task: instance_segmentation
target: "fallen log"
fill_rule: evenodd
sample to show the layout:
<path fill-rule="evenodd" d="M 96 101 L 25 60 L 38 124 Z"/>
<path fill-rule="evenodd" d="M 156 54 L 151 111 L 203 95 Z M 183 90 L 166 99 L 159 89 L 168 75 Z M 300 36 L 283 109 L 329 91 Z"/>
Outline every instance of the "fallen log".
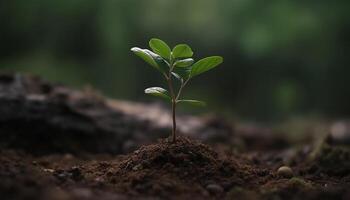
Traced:
<path fill-rule="evenodd" d="M 54 84 L 33 76 L 17 74 L 2 74 L 0 78 L 0 148 L 19 148 L 35 153 L 42 154 L 55 152 L 60 153 L 68 152 L 73 153 L 91 152 L 96 153 L 111 153 L 116 154 L 129 152 L 142 144 L 149 143 L 161 137 L 168 137 L 170 130 L 170 113 L 159 104 L 146 104 L 108 99 L 91 90 L 85 90 L 81 91 L 72 89 L 61 84 Z M 215 118 L 208 117 L 179 116 L 179 131 L 183 134 L 209 142 L 218 141 L 229 141 L 234 131 L 229 124 Z"/>

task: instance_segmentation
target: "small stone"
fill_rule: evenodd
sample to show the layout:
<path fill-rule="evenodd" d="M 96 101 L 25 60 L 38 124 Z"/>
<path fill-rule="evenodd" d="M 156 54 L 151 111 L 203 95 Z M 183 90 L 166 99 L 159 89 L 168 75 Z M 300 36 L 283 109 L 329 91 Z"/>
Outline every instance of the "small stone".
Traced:
<path fill-rule="evenodd" d="M 220 185 L 216 184 L 210 184 L 206 186 L 207 191 L 211 193 L 212 194 L 219 194 L 223 192 L 223 189 Z"/>
<path fill-rule="evenodd" d="M 44 168 L 43 171 L 45 172 L 54 173 L 56 171 L 52 169 L 48 169 Z"/>
<path fill-rule="evenodd" d="M 349 145 L 350 143 L 350 121 L 338 121 L 332 125 L 330 129 L 330 133 L 328 137 L 328 141 L 330 144 L 337 145 Z"/>
<path fill-rule="evenodd" d="M 283 166 L 281 167 L 277 170 L 277 174 L 282 177 L 286 178 L 290 178 L 293 177 L 293 172 L 291 168 L 287 166 Z"/>

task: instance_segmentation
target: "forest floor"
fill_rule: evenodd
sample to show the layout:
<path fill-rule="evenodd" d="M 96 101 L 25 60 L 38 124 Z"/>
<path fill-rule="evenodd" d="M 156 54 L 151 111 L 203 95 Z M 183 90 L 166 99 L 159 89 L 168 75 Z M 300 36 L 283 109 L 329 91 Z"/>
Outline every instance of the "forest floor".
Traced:
<path fill-rule="evenodd" d="M 117 102 L 107 103 L 94 95 L 79 92 L 39 80 L 26 77 L 17 78 L 11 75 L 1 75 L 0 80 L 0 110 L 3 114 L 0 118 L 0 195 L 3 200 L 36 199 L 65 200 L 84 199 L 88 200 L 131 199 L 350 199 L 350 160 L 349 125 L 345 122 L 342 127 L 338 124 L 333 132 L 322 137 L 306 137 L 302 140 L 292 141 L 280 134 L 270 133 L 266 128 L 234 125 L 220 118 L 205 119 L 201 118 L 181 117 L 183 121 L 192 121 L 180 129 L 180 135 L 175 143 L 168 142 L 166 136 L 169 132 L 168 124 L 147 123 L 154 118 L 133 119 L 138 113 L 123 104 L 123 112 L 115 112 Z M 136 110 L 144 108 L 132 106 Z"/>

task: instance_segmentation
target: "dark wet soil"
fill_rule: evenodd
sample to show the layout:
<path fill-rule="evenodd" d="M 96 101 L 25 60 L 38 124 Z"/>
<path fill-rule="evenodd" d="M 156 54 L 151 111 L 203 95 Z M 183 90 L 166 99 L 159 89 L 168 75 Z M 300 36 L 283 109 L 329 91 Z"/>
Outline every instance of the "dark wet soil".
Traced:
<path fill-rule="evenodd" d="M 176 143 L 170 143 L 165 138 L 151 145 L 143 146 L 130 154 L 117 156 L 88 154 L 77 157 L 71 154 L 55 154 L 43 156 L 35 156 L 18 150 L 1 150 L 0 155 L 0 192 L 2 199 L 119 199 L 152 199 L 156 198 L 163 199 L 349 199 L 350 174 L 348 169 L 338 173 L 330 172 L 328 164 L 324 169 L 320 163 L 326 161 L 317 159 L 309 164 L 301 163 L 292 164 L 293 176 L 288 178 L 280 176 L 277 172 L 277 168 L 283 164 L 277 159 L 260 157 L 256 154 L 247 154 L 229 153 L 223 149 L 216 151 L 210 147 L 197 141 L 180 136 Z M 334 170 L 344 167 L 341 163 L 334 163 Z M 344 164 L 349 161 L 338 161 Z"/>

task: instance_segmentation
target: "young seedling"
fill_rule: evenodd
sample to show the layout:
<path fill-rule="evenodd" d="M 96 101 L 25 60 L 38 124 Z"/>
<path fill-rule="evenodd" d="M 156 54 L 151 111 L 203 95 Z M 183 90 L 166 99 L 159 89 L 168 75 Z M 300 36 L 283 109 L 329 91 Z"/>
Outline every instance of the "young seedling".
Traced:
<path fill-rule="evenodd" d="M 168 84 L 169 92 L 167 90 L 160 87 L 152 87 L 145 89 L 145 93 L 151 95 L 163 98 L 170 102 L 171 102 L 172 114 L 172 142 L 176 142 L 176 107 L 178 103 L 186 103 L 199 106 L 205 106 L 204 102 L 196 100 L 191 100 L 179 99 L 184 88 L 190 79 L 211 69 L 217 66 L 223 62 L 223 58 L 219 56 L 212 56 L 204 58 L 196 62 L 194 62 L 192 49 L 186 44 L 178 44 L 171 50 L 169 46 L 163 41 L 159 39 L 154 38 L 149 41 L 149 45 L 152 51 L 135 47 L 130 50 L 161 73 L 165 78 Z M 174 78 L 178 81 L 178 88 L 174 87 Z"/>

